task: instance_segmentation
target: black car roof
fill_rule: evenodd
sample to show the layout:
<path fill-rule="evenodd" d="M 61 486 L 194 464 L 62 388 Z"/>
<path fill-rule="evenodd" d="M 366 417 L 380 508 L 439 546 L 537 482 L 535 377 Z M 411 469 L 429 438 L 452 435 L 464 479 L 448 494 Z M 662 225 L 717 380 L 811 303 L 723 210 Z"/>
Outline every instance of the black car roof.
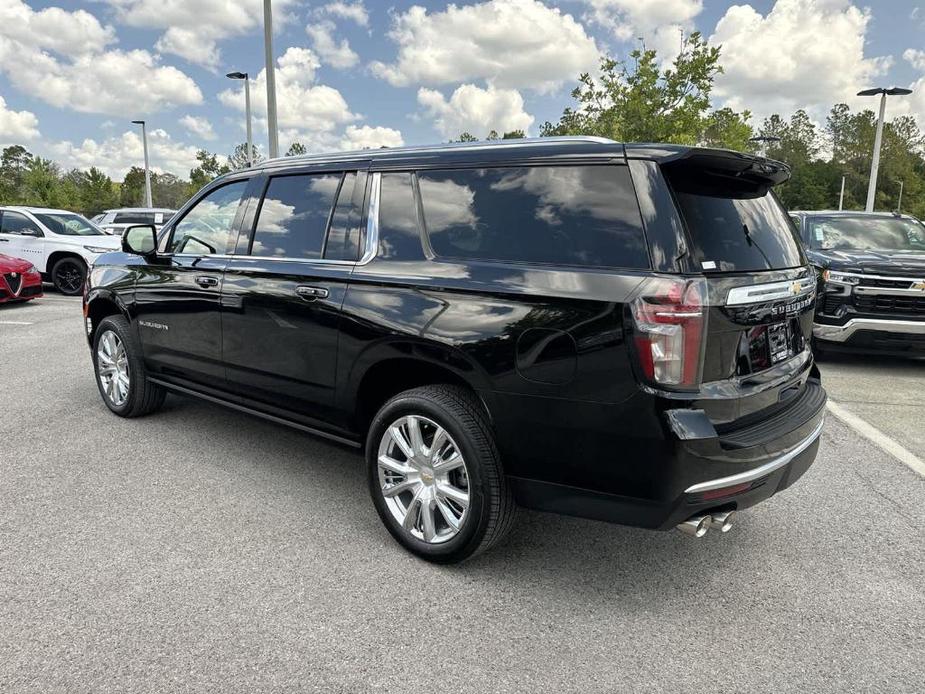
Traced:
<path fill-rule="evenodd" d="M 551 162 L 561 158 L 586 158 L 590 160 L 637 159 L 653 160 L 663 163 L 702 158 L 745 166 L 751 166 L 757 163 L 788 174 L 790 169 L 783 164 L 752 155 L 726 150 L 701 148 L 682 145 L 643 143 L 624 144 L 606 138 L 587 136 L 565 136 L 441 144 L 313 154 L 276 158 L 262 162 L 251 170 L 271 172 L 284 169 L 368 162 L 373 170 L 407 167 L 427 167 L 479 163 L 526 162 Z"/>

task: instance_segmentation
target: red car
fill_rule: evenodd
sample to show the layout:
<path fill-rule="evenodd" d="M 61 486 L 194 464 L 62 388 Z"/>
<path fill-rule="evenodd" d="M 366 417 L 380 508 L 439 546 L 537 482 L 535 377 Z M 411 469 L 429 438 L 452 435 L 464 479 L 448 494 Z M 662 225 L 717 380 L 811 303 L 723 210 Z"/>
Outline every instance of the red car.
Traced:
<path fill-rule="evenodd" d="M 26 301 L 43 295 L 41 274 L 29 261 L 0 254 L 0 303 L 15 301 Z"/>

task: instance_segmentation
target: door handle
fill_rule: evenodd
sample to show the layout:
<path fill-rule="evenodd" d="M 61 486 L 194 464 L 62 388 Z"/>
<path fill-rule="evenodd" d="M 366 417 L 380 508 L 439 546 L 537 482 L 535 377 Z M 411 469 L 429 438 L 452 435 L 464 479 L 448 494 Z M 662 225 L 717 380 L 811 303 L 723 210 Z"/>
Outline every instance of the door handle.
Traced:
<path fill-rule="evenodd" d="M 218 286 L 219 282 L 217 278 L 209 276 L 197 276 L 195 282 L 200 286 L 205 288 Z"/>
<path fill-rule="evenodd" d="M 320 298 L 323 299 L 328 297 L 329 293 L 328 289 L 322 287 L 306 286 L 298 286 L 295 291 L 304 301 L 314 301 Z"/>

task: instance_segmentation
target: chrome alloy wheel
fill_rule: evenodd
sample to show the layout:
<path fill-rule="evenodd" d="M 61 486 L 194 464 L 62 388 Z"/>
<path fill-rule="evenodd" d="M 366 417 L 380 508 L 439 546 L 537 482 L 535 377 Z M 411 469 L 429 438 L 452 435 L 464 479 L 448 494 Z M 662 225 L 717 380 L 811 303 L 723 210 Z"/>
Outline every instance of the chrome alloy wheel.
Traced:
<path fill-rule="evenodd" d="M 97 349 L 98 378 L 102 389 L 114 406 L 120 407 L 126 402 L 129 393 L 130 379 L 128 360 L 124 346 L 118 335 L 110 329 L 101 335 Z"/>
<path fill-rule="evenodd" d="M 463 527 L 470 502 L 469 477 L 461 451 L 445 429 L 430 419 L 415 415 L 407 415 L 393 422 L 385 431 L 380 441 L 378 452 L 378 474 L 381 492 L 388 508 L 397 522 L 415 538 L 431 544 L 443 543 L 455 537 Z"/>

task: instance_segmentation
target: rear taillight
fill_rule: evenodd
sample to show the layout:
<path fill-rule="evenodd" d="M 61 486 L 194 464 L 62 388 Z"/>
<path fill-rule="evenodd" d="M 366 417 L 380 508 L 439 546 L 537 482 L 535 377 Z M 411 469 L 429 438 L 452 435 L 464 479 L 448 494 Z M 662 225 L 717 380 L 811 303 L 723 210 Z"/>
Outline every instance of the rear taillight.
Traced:
<path fill-rule="evenodd" d="M 699 385 L 701 375 L 706 318 L 706 283 L 704 279 L 651 278 L 644 283 L 639 293 L 631 304 L 636 349 L 641 369 L 645 378 L 654 384 L 682 388 L 693 388 Z"/>

